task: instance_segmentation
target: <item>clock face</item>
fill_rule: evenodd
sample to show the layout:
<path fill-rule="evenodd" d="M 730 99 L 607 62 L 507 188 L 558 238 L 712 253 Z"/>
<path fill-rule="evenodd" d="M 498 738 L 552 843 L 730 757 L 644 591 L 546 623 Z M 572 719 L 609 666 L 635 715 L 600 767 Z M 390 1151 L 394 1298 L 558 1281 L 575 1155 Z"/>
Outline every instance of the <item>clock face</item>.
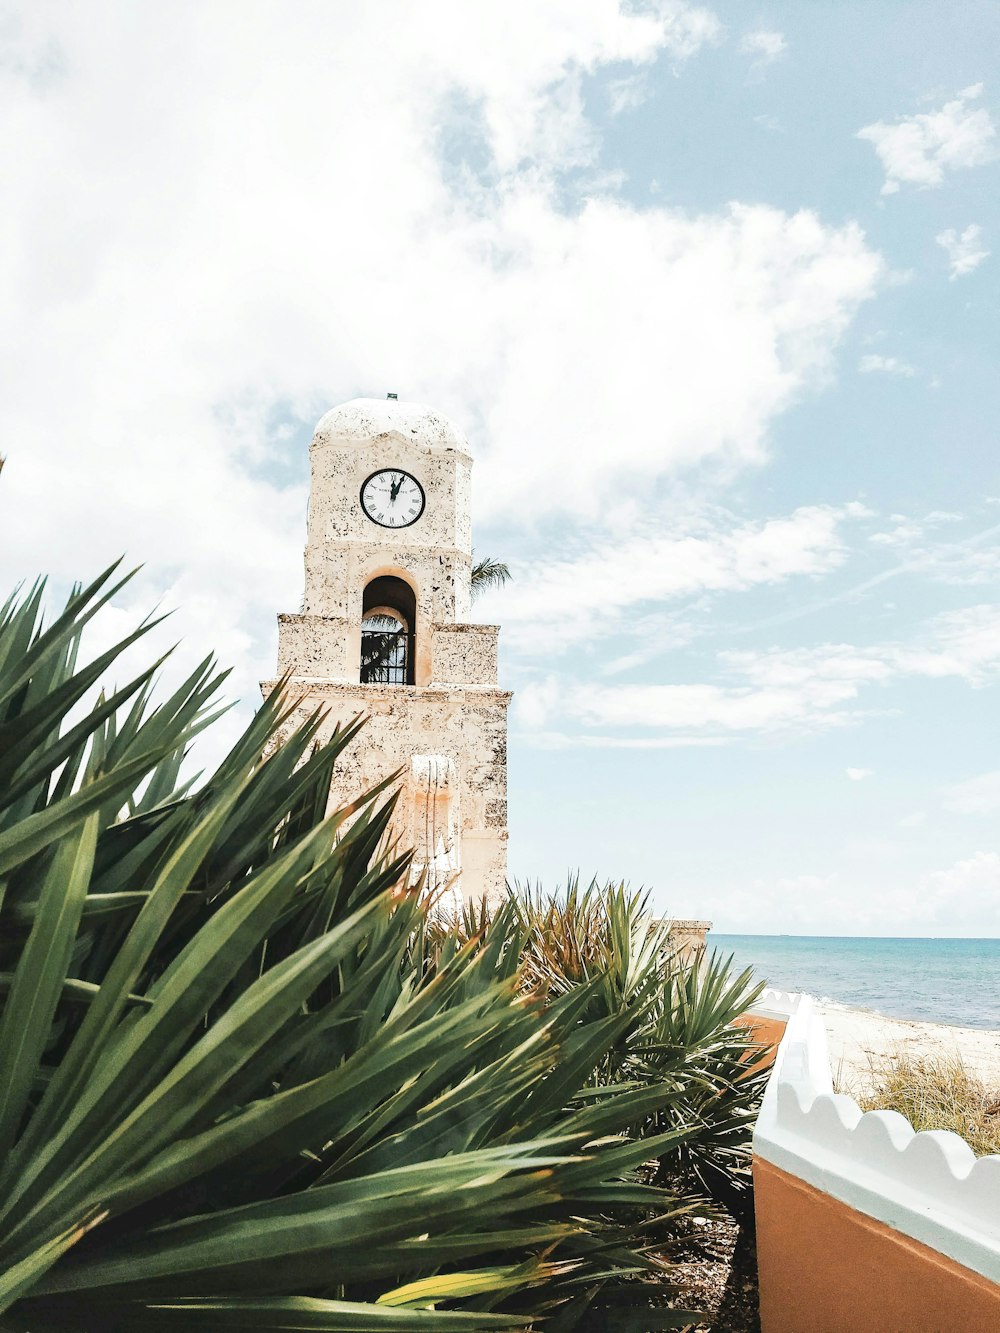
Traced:
<path fill-rule="evenodd" d="M 425 505 L 425 494 L 419 482 L 410 474 L 399 469 L 390 468 L 378 471 L 369 476 L 362 486 L 360 496 L 361 504 L 365 513 L 372 521 L 386 528 L 403 528 L 415 523 L 422 515 Z"/>

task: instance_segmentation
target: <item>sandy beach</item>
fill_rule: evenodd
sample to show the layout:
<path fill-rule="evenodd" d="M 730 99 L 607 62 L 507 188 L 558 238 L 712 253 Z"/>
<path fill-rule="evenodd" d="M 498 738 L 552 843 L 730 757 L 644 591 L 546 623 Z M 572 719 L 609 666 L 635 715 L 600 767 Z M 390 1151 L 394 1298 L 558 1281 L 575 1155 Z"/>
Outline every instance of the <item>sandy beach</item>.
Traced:
<path fill-rule="evenodd" d="M 847 1092 L 859 1091 L 871 1086 L 873 1070 L 891 1056 L 901 1053 L 913 1057 L 934 1059 L 959 1055 L 969 1072 L 981 1079 L 988 1088 L 1000 1089 L 1000 1031 L 896 1019 L 870 1011 L 827 1003 L 818 1006 L 826 1025 L 831 1066 L 837 1089 Z"/>

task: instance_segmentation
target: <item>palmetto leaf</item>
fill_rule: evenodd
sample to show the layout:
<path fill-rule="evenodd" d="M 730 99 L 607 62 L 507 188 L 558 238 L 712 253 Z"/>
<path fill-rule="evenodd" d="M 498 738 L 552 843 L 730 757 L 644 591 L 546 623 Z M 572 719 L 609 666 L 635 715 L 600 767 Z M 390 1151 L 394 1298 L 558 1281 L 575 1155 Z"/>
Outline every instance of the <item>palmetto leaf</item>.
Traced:
<path fill-rule="evenodd" d="M 109 580 L 121 562 L 117 560 L 86 588 L 74 591 L 62 612 L 47 630 L 41 628 L 41 610 L 44 580 L 37 582 L 28 598 L 20 607 L 13 598 L 5 606 L 6 616 L 0 625 L 3 641 L 0 645 L 0 715 L 6 720 L 11 714 L 10 702 L 35 681 L 36 686 L 43 681 L 48 683 L 51 664 L 63 655 L 63 666 L 71 666 L 83 627 L 132 577 L 131 572 L 109 587 Z M 137 634 L 153 627 L 147 621 Z"/>
<path fill-rule="evenodd" d="M 103 1220 L 101 1214 L 91 1214 L 80 1219 L 76 1224 L 38 1244 L 18 1262 L 6 1266 L 0 1274 L 0 1310 L 6 1310 L 24 1293 L 32 1290 L 40 1277 L 63 1255 L 85 1235 L 86 1231 Z"/>
<path fill-rule="evenodd" d="M 93 811 L 58 845 L 42 884 L 37 913 L 0 1016 L 0 1153 L 7 1154 L 22 1120 L 66 976 L 76 932 L 82 914 L 93 861 L 97 831 L 97 815 Z"/>
<path fill-rule="evenodd" d="M 110 803 L 119 804 L 150 769 L 149 758 L 141 757 L 88 783 L 75 793 L 61 801 L 23 819 L 0 832 L 0 876 L 6 875 L 40 852 L 69 836 L 80 821 L 96 809 L 100 810 Z"/>
<path fill-rule="evenodd" d="M 417 1280 L 381 1294 L 378 1305 L 398 1307 L 425 1308 L 442 1299 L 455 1299 L 507 1291 L 519 1291 L 528 1286 L 547 1281 L 558 1273 L 572 1271 L 573 1265 L 562 1265 L 546 1262 L 539 1258 L 533 1258 L 524 1264 L 445 1273 Z"/>
<path fill-rule="evenodd" d="M 353 1302 L 300 1297 L 274 1299 L 215 1301 L 193 1300 L 167 1304 L 152 1303 L 130 1313 L 133 1318 L 139 1317 L 144 1328 L 158 1329 L 215 1328 L 275 1330 L 327 1330 L 333 1333 L 449 1333 L 453 1330 L 484 1333 L 494 1329 L 523 1328 L 523 1316 L 482 1312 L 400 1308 L 382 1304 L 370 1305 Z"/>
<path fill-rule="evenodd" d="M 576 890 L 568 907 L 514 902 L 449 925 L 432 921 L 408 883 L 409 853 L 389 850 L 394 779 L 328 814 L 330 775 L 361 722 L 326 734 L 322 713 L 297 724 L 282 681 L 214 772 L 187 778 L 184 754 L 216 715 L 221 672 L 206 658 L 161 705 L 154 704 L 155 665 L 79 712 L 101 673 L 148 625 L 78 670 L 79 633 L 118 587 L 109 569 L 43 629 L 41 584 L 0 609 L 0 981 L 0 1139 L 10 1148 L 0 1166 L 0 1311 L 11 1332 L 216 1328 L 375 1330 L 573 1328 L 596 1316 L 606 1328 L 680 1327 L 679 1312 L 664 1309 L 666 1263 L 656 1256 L 678 1215 L 698 1205 L 677 1195 L 671 1171 L 683 1164 L 722 1189 L 748 1138 L 747 1038 L 726 1027 L 748 987 L 712 963 L 699 980 L 676 969 L 635 894 Z"/>

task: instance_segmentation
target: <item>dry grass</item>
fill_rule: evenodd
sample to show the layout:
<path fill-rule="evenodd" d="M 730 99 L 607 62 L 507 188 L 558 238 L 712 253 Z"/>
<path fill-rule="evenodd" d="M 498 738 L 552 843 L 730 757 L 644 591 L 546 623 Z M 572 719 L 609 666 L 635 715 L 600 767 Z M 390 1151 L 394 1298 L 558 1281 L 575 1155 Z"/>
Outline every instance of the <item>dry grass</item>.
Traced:
<path fill-rule="evenodd" d="M 1000 1091 L 988 1088 L 966 1069 L 960 1058 L 921 1058 L 897 1054 L 873 1070 L 874 1088 L 856 1099 L 863 1110 L 894 1110 L 905 1116 L 917 1131 L 935 1129 L 950 1130 L 966 1140 L 977 1155 L 1000 1153 Z"/>

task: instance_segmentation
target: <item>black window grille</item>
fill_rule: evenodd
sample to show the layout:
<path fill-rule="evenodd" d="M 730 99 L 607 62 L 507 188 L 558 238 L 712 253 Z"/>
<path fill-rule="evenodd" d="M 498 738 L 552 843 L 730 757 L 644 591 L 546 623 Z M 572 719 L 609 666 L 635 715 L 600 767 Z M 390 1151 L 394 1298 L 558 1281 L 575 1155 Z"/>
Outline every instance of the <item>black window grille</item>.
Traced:
<path fill-rule="evenodd" d="M 404 685 L 411 683 L 410 666 L 412 655 L 412 636 L 393 619 L 374 616 L 363 622 L 361 641 L 361 664 L 360 679 L 361 683 Z"/>

